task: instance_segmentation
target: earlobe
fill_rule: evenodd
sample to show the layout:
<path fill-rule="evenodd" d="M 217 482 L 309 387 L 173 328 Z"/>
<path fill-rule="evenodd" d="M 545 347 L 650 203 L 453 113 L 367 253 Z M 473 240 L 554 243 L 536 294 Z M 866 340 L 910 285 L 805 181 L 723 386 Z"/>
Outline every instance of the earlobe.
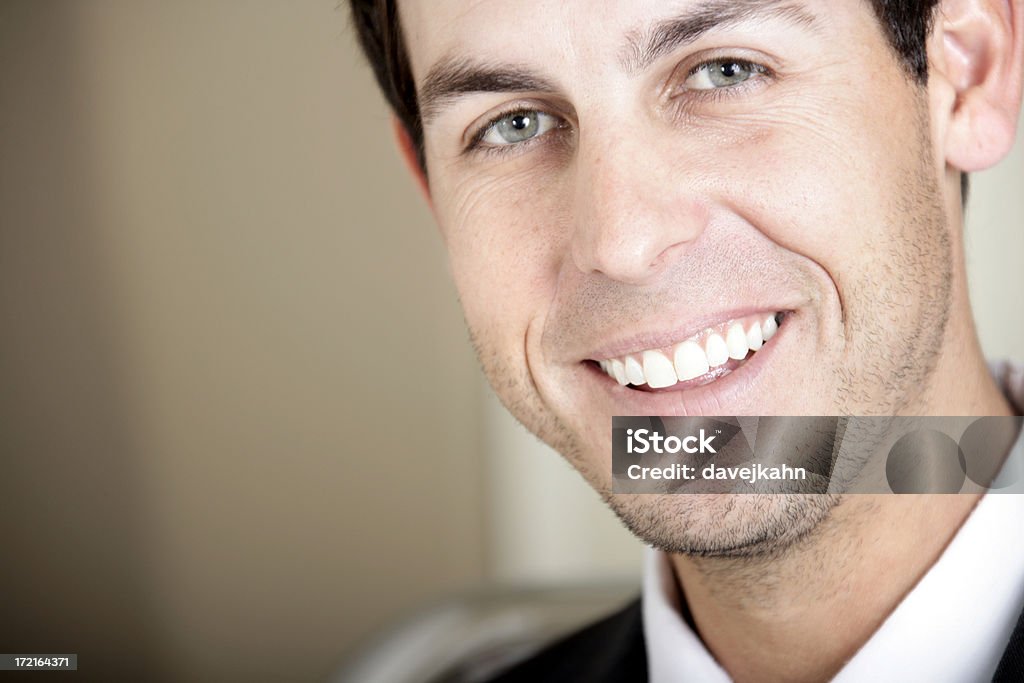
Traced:
<path fill-rule="evenodd" d="M 396 117 L 392 115 L 392 129 L 395 140 L 403 160 L 407 168 L 414 177 L 417 185 L 428 204 L 433 209 L 429 186 L 425 171 L 420 165 L 418 151 L 405 125 Z"/>
<path fill-rule="evenodd" d="M 960 171 L 969 173 L 986 169 L 1001 160 L 1012 149 L 1020 109 L 1024 66 L 1024 0 L 943 0 L 938 11 L 930 43 L 933 87 L 940 82 L 952 95 L 943 99 L 945 111 L 945 152 L 948 165 Z"/>

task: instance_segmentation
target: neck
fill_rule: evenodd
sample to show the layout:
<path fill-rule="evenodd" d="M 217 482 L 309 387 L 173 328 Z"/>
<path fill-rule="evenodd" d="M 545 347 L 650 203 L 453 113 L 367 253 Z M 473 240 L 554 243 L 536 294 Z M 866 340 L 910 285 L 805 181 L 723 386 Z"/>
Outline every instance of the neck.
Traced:
<path fill-rule="evenodd" d="M 951 311 L 941 343 L 942 351 L 921 394 L 911 401 L 915 409 L 908 414 L 920 415 L 952 415 L 965 416 L 1012 415 L 1013 410 L 989 372 L 975 325 L 967 284 L 966 264 L 963 249 L 963 228 L 962 217 L 955 222 L 951 243 L 953 247 L 953 268 L 950 307 Z M 949 215 L 960 216 L 959 206 L 960 196 L 958 191 L 949 193 L 947 211 Z M 951 181 L 954 187 L 959 187 L 959 177 Z"/>
<path fill-rule="evenodd" d="M 918 415 L 1003 416 L 1013 415 L 1013 409 L 989 372 L 972 319 L 972 315 L 966 292 L 961 287 L 954 294 L 954 310 L 960 311 L 949 324 L 943 343 L 945 351 L 940 355 L 927 383 L 922 392 L 913 402 L 914 410 L 905 412 Z"/>
<path fill-rule="evenodd" d="M 856 495 L 846 497 L 811 535 L 779 554 L 754 558 L 698 558 L 676 555 L 671 558 L 698 631 L 710 651 L 736 681 L 813 681 L 830 679 L 867 640 L 940 555 L 981 496 L 975 495 L 941 496 Z"/>

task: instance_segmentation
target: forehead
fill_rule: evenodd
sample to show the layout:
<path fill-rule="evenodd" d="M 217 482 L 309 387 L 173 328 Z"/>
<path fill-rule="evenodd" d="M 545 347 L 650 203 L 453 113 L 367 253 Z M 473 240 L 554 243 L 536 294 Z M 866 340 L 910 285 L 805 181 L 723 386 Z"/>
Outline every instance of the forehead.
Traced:
<path fill-rule="evenodd" d="M 595 71 L 607 66 L 628 64 L 660 25 L 679 17 L 696 18 L 714 30 L 743 23 L 754 26 L 759 20 L 811 18 L 820 35 L 831 31 L 847 35 L 857 25 L 862 25 L 870 10 L 865 0 L 535 0 L 531 2 L 510 2 L 506 0 L 399 0 L 398 5 L 415 81 L 420 84 L 429 70 L 441 60 L 477 59 L 546 65 L 551 70 L 579 69 Z"/>

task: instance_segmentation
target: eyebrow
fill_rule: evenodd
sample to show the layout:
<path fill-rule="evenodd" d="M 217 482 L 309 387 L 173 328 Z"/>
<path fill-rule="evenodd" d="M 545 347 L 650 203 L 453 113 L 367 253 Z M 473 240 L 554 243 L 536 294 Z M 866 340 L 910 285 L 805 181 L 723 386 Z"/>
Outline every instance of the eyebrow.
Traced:
<path fill-rule="evenodd" d="M 694 42 L 711 30 L 724 28 L 756 19 L 761 20 L 772 18 L 779 19 L 795 25 L 812 28 L 817 25 L 817 17 L 801 6 L 785 0 L 748 0 L 742 3 L 731 0 L 707 0 L 675 17 L 656 22 L 653 26 L 641 31 L 628 32 L 626 45 L 620 57 L 621 66 L 628 74 L 635 74 L 646 69 L 663 56 L 681 47 Z"/>
<path fill-rule="evenodd" d="M 778 18 L 797 25 L 812 27 L 818 22 L 813 14 L 790 0 L 703 0 L 678 16 L 658 21 L 648 27 L 627 32 L 625 45 L 619 57 L 620 65 L 627 74 L 634 75 L 645 70 L 662 57 L 681 47 L 694 42 L 707 32 L 756 19 Z M 554 83 L 527 66 L 511 63 L 478 62 L 462 57 L 450 56 L 442 59 L 428 71 L 418 95 L 418 103 L 422 123 L 426 125 L 461 96 L 473 93 L 527 92 L 555 92 L 557 88 Z"/>
<path fill-rule="evenodd" d="M 463 94 L 490 92 L 554 92 L 556 88 L 553 83 L 541 76 L 532 72 L 529 67 L 510 64 L 490 64 L 473 62 L 469 60 L 449 57 L 442 60 L 429 70 L 418 96 L 421 120 L 425 124 L 437 116 L 444 107 Z"/>

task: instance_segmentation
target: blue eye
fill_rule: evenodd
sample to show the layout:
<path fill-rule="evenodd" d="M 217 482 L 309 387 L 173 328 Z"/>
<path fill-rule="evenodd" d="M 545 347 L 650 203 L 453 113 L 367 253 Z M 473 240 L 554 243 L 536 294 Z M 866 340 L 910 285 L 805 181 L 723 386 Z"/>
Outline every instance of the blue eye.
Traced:
<path fill-rule="evenodd" d="M 507 114 L 493 121 L 489 125 L 480 139 L 482 144 L 497 146 L 505 146 L 527 141 L 558 127 L 560 121 L 557 117 L 535 110 L 524 110 Z"/>
<path fill-rule="evenodd" d="M 754 77 L 765 73 L 767 69 L 761 65 L 732 59 L 721 59 L 706 62 L 696 67 L 688 76 L 685 82 L 687 88 L 693 90 L 708 90 L 724 88 L 740 84 Z"/>

